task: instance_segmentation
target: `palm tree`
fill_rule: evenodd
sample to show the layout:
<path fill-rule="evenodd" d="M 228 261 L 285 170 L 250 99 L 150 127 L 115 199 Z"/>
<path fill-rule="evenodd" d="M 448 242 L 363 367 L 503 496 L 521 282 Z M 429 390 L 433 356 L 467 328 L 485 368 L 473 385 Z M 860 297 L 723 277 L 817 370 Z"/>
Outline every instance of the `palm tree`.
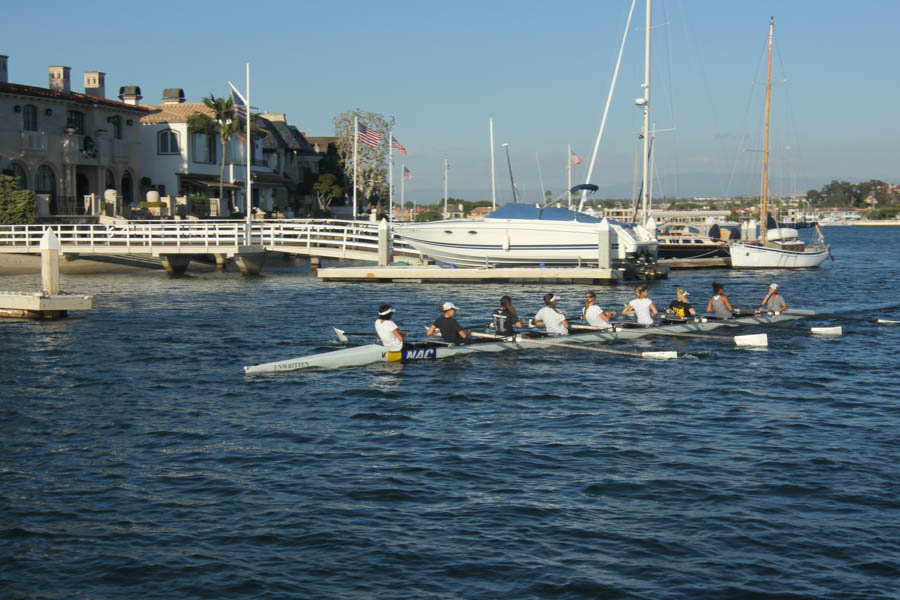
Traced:
<path fill-rule="evenodd" d="M 190 116 L 187 122 L 189 130 L 193 132 L 212 134 L 218 132 L 221 145 L 220 177 L 219 186 L 219 198 L 223 198 L 224 174 L 225 170 L 226 144 L 233 135 L 242 133 L 246 131 L 246 120 L 234 116 L 234 105 L 231 97 L 225 98 L 215 97 L 212 93 L 207 97 L 203 98 L 204 105 L 211 111 L 212 115 L 198 112 Z M 251 135 L 265 135 L 266 130 L 258 125 L 256 115 L 251 114 L 250 119 Z M 250 207 L 248 199 L 248 212 Z"/>

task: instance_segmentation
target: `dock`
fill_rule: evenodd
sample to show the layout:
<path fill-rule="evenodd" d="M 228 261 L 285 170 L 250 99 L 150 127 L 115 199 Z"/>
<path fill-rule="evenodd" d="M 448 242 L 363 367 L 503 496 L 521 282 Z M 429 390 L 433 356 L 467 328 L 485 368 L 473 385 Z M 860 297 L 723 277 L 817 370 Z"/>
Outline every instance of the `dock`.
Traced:
<path fill-rule="evenodd" d="M 88 310 L 92 308 L 92 296 L 68 294 L 61 294 L 59 287 L 59 266 L 60 242 L 52 230 L 47 230 L 40 241 L 41 267 L 43 290 L 36 293 L 0 291 L 0 317 L 15 317 L 37 319 L 58 319 L 68 316 L 68 310 Z"/>
<path fill-rule="evenodd" d="M 322 268 L 317 271 L 318 279 L 325 281 L 364 282 L 383 283 L 397 282 L 408 283 L 575 283 L 595 285 L 610 284 L 623 280 L 623 269 L 609 269 L 585 267 L 541 267 L 469 268 L 454 268 L 435 266 L 411 266 L 393 265 L 391 266 L 370 266 Z"/>
<path fill-rule="evenodd" d="M 690 269 L 713 268 L 730 268 L 731 264 L 731 257 L 716 257 L 714 258 L 682 258 L 660 259 L 658 264 L 667 266 L 671 269 Z"/>

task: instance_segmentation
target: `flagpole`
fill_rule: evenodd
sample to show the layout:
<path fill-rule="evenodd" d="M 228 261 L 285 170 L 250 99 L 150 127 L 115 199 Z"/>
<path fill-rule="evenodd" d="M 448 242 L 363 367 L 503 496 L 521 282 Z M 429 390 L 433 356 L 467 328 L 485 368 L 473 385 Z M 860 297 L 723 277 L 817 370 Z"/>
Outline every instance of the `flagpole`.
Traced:
<path fill-rule="evenodd" d="M 493 129 L 493 121 L 491 116 L 489 123 L 490 127 L 490 147 L 491 169 L 492 200 L 492 210 L 496 211 L 496 197 L 495 174 L 494 142 Z"/>
<path fill-rule="evenodd" d="M 250 83 L 250 67 L 249 62 L 246 65 L 246 92 L 247 114 L 246 118 L 247 132 L 247 179 L 246 183 L 247 203 L 246 246 L 252 245 L 252 231 L 251 216 L 252 206 L 251 183 L 251 141 L 250 132 L 251 110 Z"/>
<path fill-rule="evenodd" d="M 359 139 L 359 117 L 353 114 L 353 216 L 351 217 L 355 222 L 356 218 L 356 172 L 359 162 L 356 156 L 356 146 Z"/>
<path fill-rule="evenodd" d="M 546 203 L 545 200 L 546 196 L 545 194 L 544 185 L 540 163 L 539 158 L 539 153 L 536 153 L 536 160 L 539 173 L 539 177 L 541 189 L 540 193 L 541 202 L 542 207 Z"/>
<path fill-rule="evenodd" d="M 572 206 L 571 207 L 572 200 L 571 189 L 572 185 L 571 180 L 571 174 L 572 156 L 571 145 L 568 145 L 567 163 L 568 181 L 567 191 L 568 199 L 568 209 L 571 210 Z"/>
<path fill-rule="evenodd" d="M 389 140 L 389 213 L 389 219 L 392 223 L 394 220 L 392 194 L 393 187 L 392 172 L 392 167 L 393 163 L 392 158 L 392 153 L 393 143 L 392 130 L 389 130 L 388 140 Z"/>
<path fill-rule="evenodd" d="M 402 219 L 404 207 L 405 185 L 405 170 L 406 172 L 405 164 L 401 164 L 401 190 L 400 213 L 401 219 Z"/>
<path fill-rule="evenodd" d="M 448 204 L 448 159 L 445 158 L 444 179 L 444 206 L 445 210 L 444 214 L 444 218 L 449 219 Z"/>

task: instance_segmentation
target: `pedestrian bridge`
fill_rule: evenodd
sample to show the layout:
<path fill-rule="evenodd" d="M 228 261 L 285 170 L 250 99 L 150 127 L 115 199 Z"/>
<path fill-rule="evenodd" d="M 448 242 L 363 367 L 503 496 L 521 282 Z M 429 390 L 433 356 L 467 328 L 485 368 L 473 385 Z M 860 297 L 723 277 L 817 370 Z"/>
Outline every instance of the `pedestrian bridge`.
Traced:
<path fill-rule="evenodd" d="M 254 221 L 249 225 L 244 221 L 133 221 L 97 224 L 0 225 L 0 253 L 40 253 L 40 240 L 47 230 L 52 230 L 58 239 L 62 255 L 77 254 L 140 255 L 160 258 L 168 271 L 183 272 L 192 255 L 214 255 L 219 259 L 233 258 L 246 273 L 242 261 L 253 255 L 264 256 L 266 252 L 277 252 L 321 258 L 335 258 L 389 264 L 392 256 L 412 262 L 423 262 L 422 254 L 394 236 L 387 222 L 352 221 L 317 219 Z"/>

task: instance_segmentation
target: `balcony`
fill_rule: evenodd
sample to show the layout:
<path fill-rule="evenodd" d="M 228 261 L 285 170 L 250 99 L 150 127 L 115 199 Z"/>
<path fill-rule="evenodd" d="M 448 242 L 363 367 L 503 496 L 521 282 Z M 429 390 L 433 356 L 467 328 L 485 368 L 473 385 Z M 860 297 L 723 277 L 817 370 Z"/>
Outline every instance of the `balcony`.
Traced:
<path fill-rule="evenodd" d="M 45 132 L 35 131 L 22 131 L 22 152 L 32 154 L 46 154 L 47 150 L 47 138 Z"/>

